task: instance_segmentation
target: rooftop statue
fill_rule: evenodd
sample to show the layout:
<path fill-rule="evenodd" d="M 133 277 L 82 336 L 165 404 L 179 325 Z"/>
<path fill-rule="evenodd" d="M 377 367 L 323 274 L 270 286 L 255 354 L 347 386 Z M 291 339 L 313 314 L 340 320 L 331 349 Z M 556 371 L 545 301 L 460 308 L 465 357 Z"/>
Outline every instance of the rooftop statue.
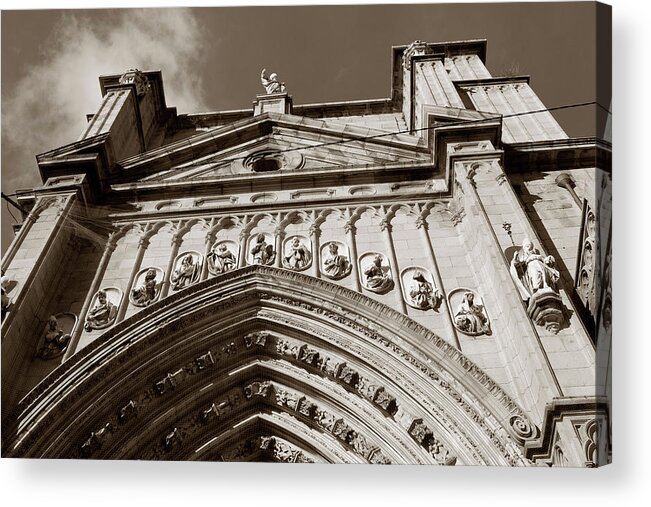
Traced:
<path fill-rule="evenodd" d="M 266 69 L 263 69 L 261 73 L 261 81 L 262 85 L 265 89 L 267 94 L 282 93 L 286 92 L 285 82 L 280 82 L 276 73 L 272 73 L 268 78 L 266 75 Z"/>

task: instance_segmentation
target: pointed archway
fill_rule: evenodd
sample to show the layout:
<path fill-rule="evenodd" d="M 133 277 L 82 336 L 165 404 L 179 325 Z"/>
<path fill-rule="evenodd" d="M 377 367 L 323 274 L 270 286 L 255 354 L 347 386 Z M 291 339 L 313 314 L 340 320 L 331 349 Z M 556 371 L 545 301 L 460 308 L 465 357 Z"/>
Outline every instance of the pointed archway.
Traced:
<path fill-rule="evenodd" d="M 408 463 L 526 465 L 521 448 L 527 439 L 535 438 L 537 430 L 504 391 L 453 346 L 399 312 L 351 290 L 303 274 L 265 266 L 249 266 L 203 282 L 171 296 L 119 323 L 55 370 L 22 401 L 4 432 L 4 448 L 6 456 L 125 459 L 240 460 L 372 463 Z"/>

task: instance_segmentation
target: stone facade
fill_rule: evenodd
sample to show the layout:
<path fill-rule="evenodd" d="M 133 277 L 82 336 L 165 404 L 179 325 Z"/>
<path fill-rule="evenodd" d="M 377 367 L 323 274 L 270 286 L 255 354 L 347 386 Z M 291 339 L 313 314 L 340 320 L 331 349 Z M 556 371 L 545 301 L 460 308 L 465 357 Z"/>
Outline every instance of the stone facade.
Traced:
<path fill-rule="evenodd" d="M 536 96 L 526 77 L 492 77 L 485 65 L 485 40 L 439 44 L 417 42 L 392 49 L 392 98 L 360 102 L 295 105 L 285 88 L 258 95 L 251 110 L 186 115 L 166 106 L 161 73 L 134 71 L 99 78 L 104 100 L 78 141 L 37 156 L 44 184 L 18 196 L 31 210 L 2 262 L 2 275 L 13 283 L 2 323 L 2 398 L 3 456 L 303 462 L 595 466 L 610 462 L 608 385 L 610 381 L 610 145 L 597 139 L 570 139 Z"/>

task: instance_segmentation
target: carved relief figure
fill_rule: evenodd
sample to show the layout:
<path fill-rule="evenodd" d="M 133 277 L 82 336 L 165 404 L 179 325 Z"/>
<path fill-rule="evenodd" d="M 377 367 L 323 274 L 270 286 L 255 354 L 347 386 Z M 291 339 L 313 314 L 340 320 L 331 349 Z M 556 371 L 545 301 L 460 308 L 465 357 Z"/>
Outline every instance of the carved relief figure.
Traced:
<path fill-rule="evenodd" d="M 412 281 L 409 287 L 409 295 L 410 303 L 417 308 L 426 309 L 437 306 L 440 295 L 437 288 L 436 290 L 420 270 L 413 271 Z"/>
<path fill-rule="evenodd" d="M 490 328 L 489 321 L 482 304 L 475 302 L 475 297 L 474 293 L 470 291 L 466 291 L 461 302 L 458 306 L 454 315 L 454 322 L 456 327 L 464 333 L 473 335 L 480 334 L 490 334 Z"/>
<path fill-rule="evenodd" d="M 110 301 L 105 290 L 101 290 L 97 293 L 95 305 L 88 312 L 84 326 L 87 331 L 94 329 L 102 329 L 108 327 L 113 324 L 117 315 L 117 306 Z"/>
<path fill-rule="evenodd" d="M 9 296 L 9 289 L 10 281 L 8 277 L 2 276 L 0 281 L 1 293 L 1 307 L 3 312 L 7 310 L 11 304 L 11 300 Z"/>
<path fill-rule="evenodd" d="M 177 267 L 171 275 L 170 280 L 172 284 L 171 286 L 173 290 L 180 290 L 187 287 L 199 280 L 201 265 L 200 261 L 195 259 L 191 253 L 187 253 L 181 260 L 180 266 Z"/>
<path fill-rule="evenodd" d="M 290 244 L 285 247 L 286 249 L 285 255 L 283 259 L 283 266 L 295 270 L 301 270 L 307 267 L 311 261 L 311 252 L 306 246 L 302 244 L 300 237 L 296 236 L 291 240 Z"/>
<path fill-rule="evenodd" d="M 71 335 L 62 330 L 55 315 L 49 316 L 49 318 L 44 330 L 41 342 L 42 344 L 37 352 L 37 356 L 42 359 L 46 360 L 54 358 L 62 354 L 67 348 Z"/>
<path fill-rule="evenodd" d="M 381 254 L 376 254 L 373 259 L 372 264 L 363 271 L 365 278 L 365 284 L 368 289 L 376 292 L 380 292 L 389 289 L 393 282 L 388 267 L 385 268 L 382 263 L 384 259 Z"/>
<path fill-rule="evenodd" d="M 213 246 L 213 247 L 210 253 L 207 257 L 209 271 L 213 274 L 220 274 L 237 268 L 237 260 L 235 256 L 228 248 L 227 243 L 221 243 Z"/>
<path fill-rule="evenodd" d="M 253 258 L 253 264 L 259 264 L 266 265 L 270 264 L 274 261 L 275 257 L 275 253 L 272 245 L 267 244 L 264 234 L 260 233 L 256 238 L 256 242 L 251 251 Z"/>
<path fill-rule="evenodd" d="M 330 242 L 327 247 L 329 255 L 323 260 L 322 270 L 325 276 L 335 279 L 339 279 L 345 277 L 351 272 L 352 266 L 350 262 L 346 256 L 339 253 L 339 245 L 335 242 Z"/>
<path fill-rule="evenodd" d="M 282 93 L 286 91 L 285 83 L 279 81 L 278 77 L 276 73 L 272 73 L 268 78 L 266 74 L 266 69 L 263 69 L 261 73 L 261 82 L 267 94 Z"/>
<path fill-rule="evenodd" d="M 510 266 L 510 273 L 518 288 L 523 300 L 528 301 L 533 294 L 538 291 L 546 288 L 558 293 L 557 287 L 557 283 L 560 277 L 559 272 L 554 268 L 555 260 L 553 256 L 549 255 L 545 257 L 538 252 L 534 247 L 530 239 L 527 238 L 523 241 L 522 248 L 515 253 Z"/>
<path fill-rule="evenodd" d="M 156 277 L 158 272 L 153 268 L 149 268 L 146 273 L 143 284 L 139 287 L 131 290 L 131 302 L 137 306 L 146 306 L 153 302 L 157 298 L 159 290 L 158 290 Z"/>

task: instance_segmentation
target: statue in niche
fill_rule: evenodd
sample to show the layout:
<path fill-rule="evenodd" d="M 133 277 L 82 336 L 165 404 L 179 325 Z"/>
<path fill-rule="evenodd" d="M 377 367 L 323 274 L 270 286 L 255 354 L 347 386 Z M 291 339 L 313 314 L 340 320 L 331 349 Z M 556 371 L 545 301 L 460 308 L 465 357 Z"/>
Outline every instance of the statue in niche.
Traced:
<path fill-rule="evenodd" d="M 325 275 L 335 279 L 342 278 L 350 273 L 352 266 L 347 257 L 338 253 L 339 245 L 332 241 L 328 246 L 329 256 L 324 260 L 323 269 Z"/>
<path fill-rule="evenodd" d="M 1 306 L 3 314 L 8 308 L 11 304 L 11 300 L 8 294 L 10 291 L 9 287 L 10 283 L 10 279 L 6 276 L 2 276 L 0 283 L 1 293 Z"/>
<path fill-rule="evenodd" d="M 389 288 L 392 283 L 392 279 L 387 269 L 386 271 L 382 265 L 383 257 L 378 253 L 373 259 L 373 263 L 363 272 L 366 277 L 366 285 L 368 289 L 378 292 Z"/>
<path fill-rule="evenodd" d="M 266 74 L 266 69 L 263 69 L 261 73 L 261 82 L 267 94 L 284 93 L 286 90 L 285 83 L 279 81 L 278 77 L 276 73 L 272 73 L 268 78 Z"/>
<path fill-rule="evenodd" d="M 538 252 L 534 247 L 532 242 L 529 238 L 525 238 L 521 249 L 515 252 L 510 267 L 510 273 L 518 288 L 523 300 L 527 301 L 538 291 L 542 289 L 549 289 L 558 294 L 557 283 L 560 278 L 560 274 L 555 268 L 555 260 L 553 256 L 549 255 L 545 257 Z"/>
<path fill-rule="evenodd" d="M 264 234 L 260 233 L 256 238 L 256 242 L 254 246 L 251 250 L 251 253 L 253 257 L 253 264 L 259 264 L 266 265 L 270 264 L 274 261 L 275 257 L 275 253 L 272 245 L 267 244 Z"/>
<path fill-rule="evenodd" d="M 97 301 L 94 307 L 88 312 L 84 326 L 85 330 L 89 331 L 93 329 L 102 329 L 111 325 L 114 321 L 117 315 L 117 307 L 109 300 L 105 291 L 100 289 L 97 294 Z"/>
<path fill-rule="evenodd" d="M 213 246 L 211 253 L 207 255 L 208 267 L 211 273 L 216 274 L 220 274 L 237 268 L 237 260 L 234 254 L 230 251 L 225 243 L 221 243 L 221 244 Z"/>
<path fill-rule="evenodd" d="M 474 293 L 470 291 L 466 291 L 461 302 L 458 307 L 454 315 L 454 323 L 459 330 L 465 333 L 474 335 L 479 334 L 490 334 L 490 326 L 489 321 L 482 304 L 475 303 L 474 299 L 475 297 Z"/>
<path fill-rule="evenodd" d="M 180 266 L 171 274 L 170 281 L 171 281 L 173 290 L 179 290 L 187 287 L 196 281 L 197 281 L 200 275 L 200 263 L 195 261 L 192 254 L 187 254 L 182 258 Z"/>
<path fill-rule="evenodd" d="M 437 306 L 439 298 L 442 297 L 437 289 L 434 289 L 431 283 L 427 280 L 422 272 L 417 270 L 413 272 L 412 282 L 409 288 L 409 296 L 413 305 L 419 308 L 424 309 L 432 308 Z"/>
<path fill-rule="evenodd" d="M 54 358 L 62 354 L 67 347 L 71 337 L 68 333 L 61 329 L 55 315 L 49 317 L 43 333 L 42 345 L 37 352 L 37 356 L 42 359 L 46 360 Z"/>
<path fill-rule="evenodd" d="M 151 267 L 146 273 L 143 285 L 138 288 L 132 290 L 131 295 L 132 303 L 138 306 L 147 306 L 156 299 L 157 293 L 156 270 Z"/>
<path fill-rule="evenodd" d="M 300 270 L 306 267 L 311 262 L 311 253 L 307 247 L 302 244 L 300 238 L 297 236 L 292 239 L 291 244 L 287 247 L 288 251 L 283 259 L 283 265 L 288 268 L 296 270 Z"/>

